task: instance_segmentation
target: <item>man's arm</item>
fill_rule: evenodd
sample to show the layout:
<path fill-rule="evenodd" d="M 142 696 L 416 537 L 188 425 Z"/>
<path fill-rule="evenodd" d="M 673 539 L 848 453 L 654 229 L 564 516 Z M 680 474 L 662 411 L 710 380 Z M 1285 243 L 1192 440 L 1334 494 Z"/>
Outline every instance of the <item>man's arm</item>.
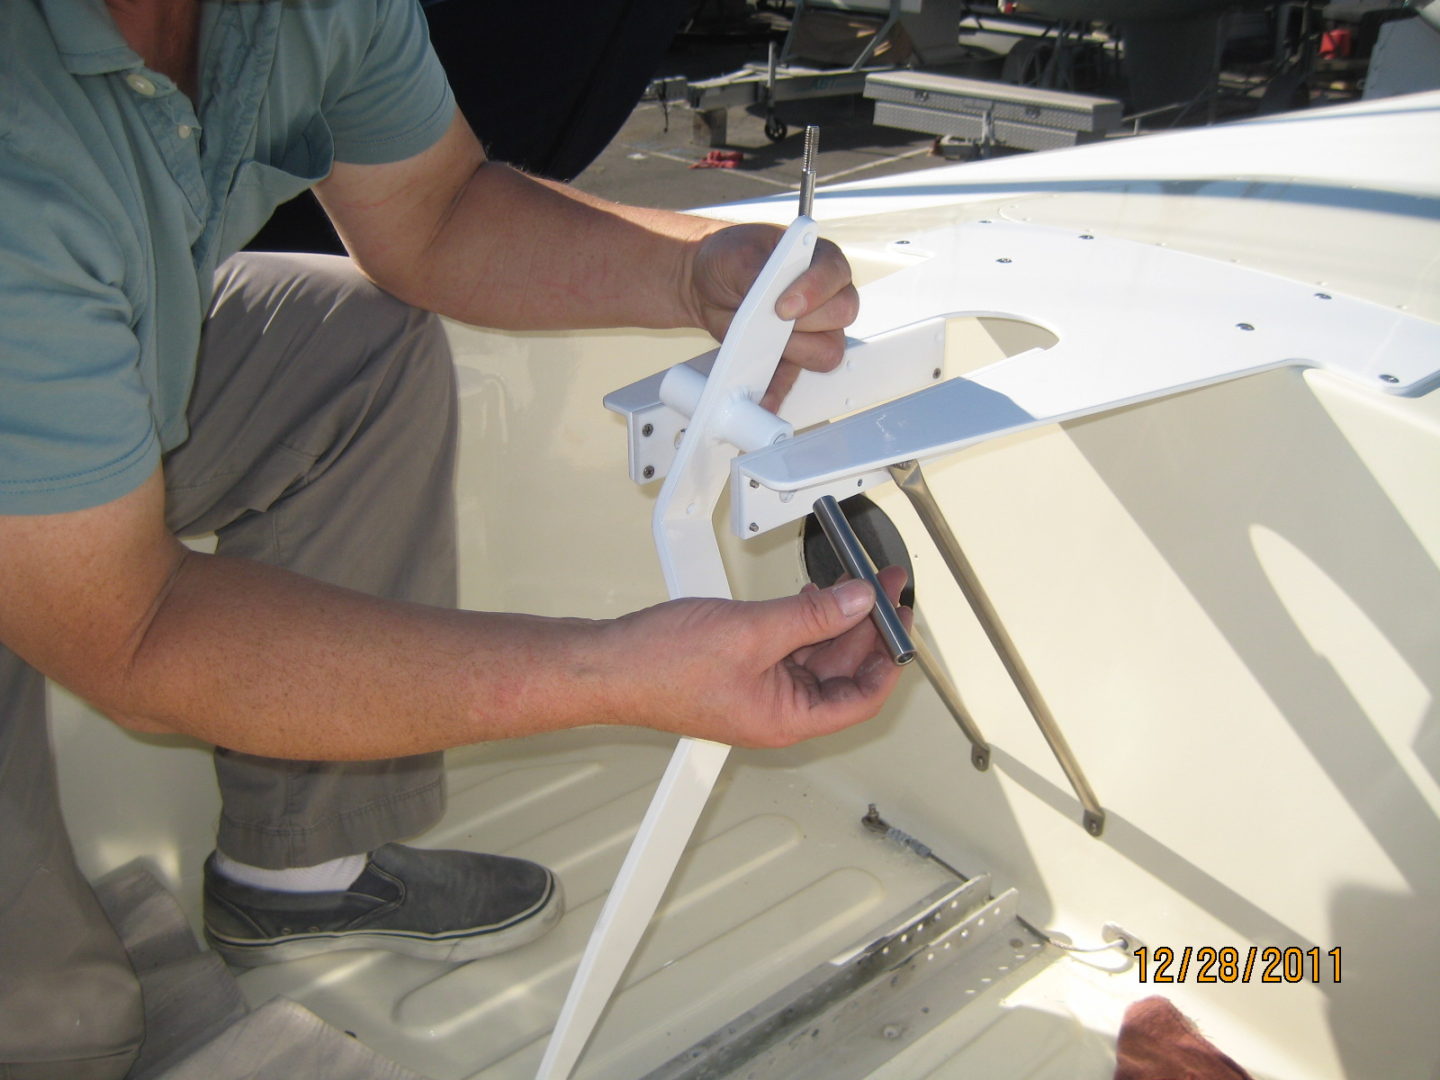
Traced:
<path fill-rule="evenodd" d="M 388 757 L 590 723 L 634 724 L 743 745 L 781 745 L 860 722 L 877 712 L 898 676 L 868 621 L 869 587 L 859 583 L 767 602 L 677 601 L 612 621 L 592 622 L 446 610 L 377 599 L 252 562 L 189 552 L 165 530 L 163 478 L 158 470 L 136 491 L 101 507 L 49 516 L 0 516 L 0 640 L 35 666 L 136 731 L 187 733 L 234 749 L 276 757 L 335 759 Z M 409 301 L 468 320 L 502 326 L 700 325 L 720 334 L 779 233 L 770 227 L 729 227 L 682 215 L 614 207 L 487 163 L 466 126 L 458 119 L 441 142 L 412 160 L 384 166 L 338 166 L 321 194 L 360 264 L 377 282 Z M 806 366 L 832 366 L 855 303 L 844 258 L 829 246 L 779 308 L 786 317 L 803 311 L 792 355 Z"/>
<path fill-rule="evenodd" d="M 863 583 L 760 603 L 679 600 L 618 620 L 597 622 L 446 610 L 378 599 L 252 562 L 189 552 L 163 526 L 163 481 L 158 471 L 135 492 L 98 508 L 45 516 L 0 516 L 0 637 L 11 649 L 124 725 L 140 731 L 187 733 L 234 749 L 286 758 L 358 759 L 387 757 L 592 723 L 632 723 L 744 745 L 783 745 L 858 722 L 876 713 L 898 676 L 865 616 L 872 594 Z M 894 595 L 901 583 L 893 573 L 886 585 Z"/>
<path fill-rule="evenodd" d="M 470 323 L 505 329 L 549 329 L 630 326 L 660 328 L 695 326 L 719 338 L 782 231 L 770 225 L 732 225 L 695 216 L 612 204 L 489 161 L 458 111 L 447 133 L 433 147 L 406 161 L 378 166 L 339 163 L 315 191 L 358 265 L 382 287 L 412 304 Z M 787 389 L 798 367 L 830 370 L 843 354 L 843 329 L 857 314 L 858 302 L 845 258 L 833 244 L 821 241 L 811 267 L 776 304 L 779 315 L 798 320 L 775 389 Z"/>

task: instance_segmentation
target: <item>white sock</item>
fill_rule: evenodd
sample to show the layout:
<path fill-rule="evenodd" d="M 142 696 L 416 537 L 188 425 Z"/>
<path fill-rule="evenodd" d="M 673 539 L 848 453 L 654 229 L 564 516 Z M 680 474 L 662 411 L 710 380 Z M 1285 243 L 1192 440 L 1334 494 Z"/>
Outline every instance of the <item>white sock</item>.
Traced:
<path fill-rule="evenodd" d="M 342 891 L 352 884 L 364 869 L 369 857 L 364 853 L 345 856 L 310 866 L 278 870 L 257 867 L 234 860 L 217 850 L 214 857 L 214 869 L 234 882 L 264 889 L 291 892 L 315 892 Z"/>

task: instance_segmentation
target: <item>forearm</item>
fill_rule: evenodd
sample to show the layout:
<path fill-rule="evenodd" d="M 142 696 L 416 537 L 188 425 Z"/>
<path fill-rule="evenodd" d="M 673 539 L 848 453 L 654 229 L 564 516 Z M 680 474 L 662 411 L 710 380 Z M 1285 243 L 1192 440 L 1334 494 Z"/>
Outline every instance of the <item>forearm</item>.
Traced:
<path fill-rule="evenodd" d="M 696 243 L 725 224 L 687 215 L 611 204 L 563 185 L 526 176 L 502 164 L 489 162 L 459 114 L 441 141 L 413 159 L 381 167 L 340 164 L 314 190 L 359 266 L 383 287 L 412 304 L 471 323 L 506 329 L 557 329 L 609 326 L 670 327 L 699 324 L 688 290 Z"/>
<path fill-rule="evenodd" d="M 276 757 L 341 760 L 392 757 L 604 720 L 616 713 L 617 669 L 607 654 L 607 623 L 446 610 L 377 599 L 252 562 L 191 553 L 184 558 L 124 665 L 123 675 L 94 695 L 114 718 L 135 730 L 185 733 L 236 750 Z"/>
<path fill-rule="evenodd" d="M 664 328 L 699 325 L 699 317 L 681 288 L 692 279 L 691 264 L 699 241 L 726 224 L 688 215 L 608 204 L 561 185 L 525 176 L 499 163 L 485 163 L 476 170 L 418 263 L 425 271 L 415 295 L 404 298 L 462 321 L 505 329 L 564 329 L 621 326 Z"/>

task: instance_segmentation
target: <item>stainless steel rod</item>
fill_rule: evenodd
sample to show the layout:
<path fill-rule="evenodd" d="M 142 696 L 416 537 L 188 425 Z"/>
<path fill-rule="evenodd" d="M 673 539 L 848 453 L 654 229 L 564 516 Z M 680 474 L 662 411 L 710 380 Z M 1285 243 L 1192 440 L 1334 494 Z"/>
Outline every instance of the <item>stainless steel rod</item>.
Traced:
<path fill-rule="evenodd" d="M 978 727 L 962 704 L 958 691 L 954 686 L 943 666 L 918 631 L 912 628 L 911 637 L 915 648 L 917 664 L 971 745 L 971 763 L 978 771 L 988 770 L 991 751 Z"/>
<path fill-rule="evenodd" d="M 895 664 L 904 665 L 915 659 L 915 646 L 896 609 L 881 585 L 868 556 L 835 499 L 827 494 L 816 501 L 813 509 L 823 531 L 843 568 L 851 577 L 869 582 L 877 599 L 870 615 Z"/>
<path fill-rule="evenodd" d="M 1030 713 L 1071 785 L 1082 807 L 1082 824 L 1092 836 L 1100 836 L 1104 829 L 1105 815 L 1075 756 L 960 546 L 926 482 L 918 461 L 911 460 L 890 465 L 889 470 L 898 487 L 909 499 L 972 609 Z"/>
<path fill-rule="evenodd" d="M 799 204 L 799 215 L 805 217 L 813 217 L 813 206 L 816 183 L 815 158 L 818 148 L 819 127 L 814 125 L 809 125 L 805 128 L 802 161 L 802 171 Z"/>

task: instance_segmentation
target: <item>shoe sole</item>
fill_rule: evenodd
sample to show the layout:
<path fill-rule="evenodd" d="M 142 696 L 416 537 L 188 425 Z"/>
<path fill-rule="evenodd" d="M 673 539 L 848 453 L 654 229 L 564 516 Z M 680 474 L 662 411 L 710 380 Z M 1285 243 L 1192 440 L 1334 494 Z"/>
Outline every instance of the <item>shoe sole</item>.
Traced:
<path fill-rule="evenodd" d="M 255 967 L 329 953 L 354 950 L 385 950 L 425 960 L 458 963 L 487 958 L 528 944 L 550 931 L 565 912 L 563 889 L 557 877 L 551 876 L 551 889 L 536 905 L 502 924 L 484 928 L 440 934 L 374 930 L 327 933 L 300 933 L 265 939 L 233 939 L 216 934 L 206 925 L 204 935 L 213 950 L 232 966 Z"/>

